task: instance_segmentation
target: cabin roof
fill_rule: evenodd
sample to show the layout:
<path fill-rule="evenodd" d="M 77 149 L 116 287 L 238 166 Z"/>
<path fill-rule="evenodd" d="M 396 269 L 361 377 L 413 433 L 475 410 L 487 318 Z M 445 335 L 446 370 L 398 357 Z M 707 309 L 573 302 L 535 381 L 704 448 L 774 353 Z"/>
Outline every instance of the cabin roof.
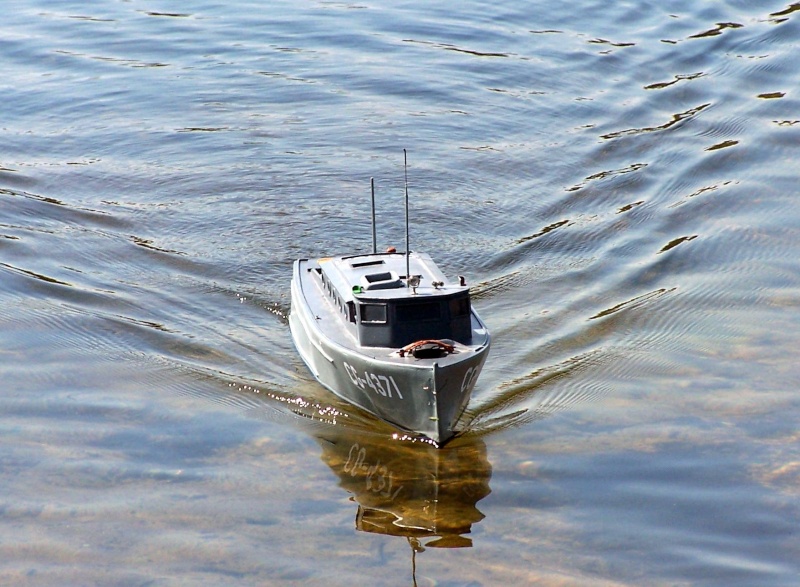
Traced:
<path fill-rule="evenodd" d="M 415 294 L 406 284 L 406 253 L 378 253 L 318 259 L 319 266 L 330 282 L 344 300 L 386 300 L 402 298 L 414 299 L 430 296 L 448 296 L 464 291 L 468 291 L 468 287 L 448 280 L 427 254 L 411 252 L 408 260 L 410 274 L 421 278 Z"/>

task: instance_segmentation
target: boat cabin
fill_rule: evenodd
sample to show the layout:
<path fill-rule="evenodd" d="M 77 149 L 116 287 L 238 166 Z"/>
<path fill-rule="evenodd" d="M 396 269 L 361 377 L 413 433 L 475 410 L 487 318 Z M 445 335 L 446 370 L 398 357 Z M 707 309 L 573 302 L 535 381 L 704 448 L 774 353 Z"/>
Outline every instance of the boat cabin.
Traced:
<path fill-rule="evenodd" d="M 319 278 L 319 283 L 329 300 L 340 313 L 342 321 L 361 346 L 399 348 L 414 342 L 427 339 L 449 339 L 469 345 L 472 337 L 471 307 L 468 286 L 448 282 L 427 254 L 412 253 L 407 261 L 404 253 L 379 253 L 346 257 L 320 259 L 317 266 L 310 269 Z M 407 262 L 411 280 L 406 276 Z"/>

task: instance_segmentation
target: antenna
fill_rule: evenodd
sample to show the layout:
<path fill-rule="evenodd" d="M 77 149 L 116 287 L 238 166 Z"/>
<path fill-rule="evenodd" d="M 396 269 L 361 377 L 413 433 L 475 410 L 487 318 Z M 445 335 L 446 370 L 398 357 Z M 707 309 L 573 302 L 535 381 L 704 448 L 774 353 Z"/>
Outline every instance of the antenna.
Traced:
<path fill-rule="evenodd" d="M 377 254 L 376 231 L 375 202 L 375 193 L 374 178 L 370 178 L 371 190 L 371 199 L 372 221 L 372 232 L 373 254 Z"/>
<path fill-rule="evenodd" d="M 409 285 L 410 273 L 410 249 L 409 226 L 409 209 L 408 186 L 407 163 L 407 152 L 404 147 L 404 175 L 405 197 L 405 212 L 406 234 L 406 271 L 407 285 Z"/>

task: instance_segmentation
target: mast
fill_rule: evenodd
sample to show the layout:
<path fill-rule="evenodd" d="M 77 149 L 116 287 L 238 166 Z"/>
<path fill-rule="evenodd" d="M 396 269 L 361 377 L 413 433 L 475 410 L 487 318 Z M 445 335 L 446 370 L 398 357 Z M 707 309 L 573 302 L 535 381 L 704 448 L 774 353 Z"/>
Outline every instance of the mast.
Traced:
<path fill-rule="evenodd" d="M 410 281 L 410 248 L 409 225 L 409 203 L 408 190 L 407 167 L 407 153 L 404 147 L 404 174 L 405 196 L 405 213 L 406 235 L 406 278 L 407 286 L 410 286 L 409 279 Z"/>

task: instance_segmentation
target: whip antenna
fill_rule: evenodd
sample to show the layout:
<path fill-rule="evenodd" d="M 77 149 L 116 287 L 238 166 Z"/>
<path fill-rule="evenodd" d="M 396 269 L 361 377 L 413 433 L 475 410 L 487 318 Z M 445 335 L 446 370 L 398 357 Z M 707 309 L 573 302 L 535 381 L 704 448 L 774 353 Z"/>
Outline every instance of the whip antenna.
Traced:
<path fill-rule="evenodd" d="M 372 221 L 372 232 L 373 254 L 377 254 L 376 231 L 375 202 L 375 193 L 374 178 L 370 178 L 371 190 L 371 199 Z"/>
<path fill-rule="evenodd" d="M 409 285 L 410 275 L 410 248 L 409 225 L 409 209 L 407 163 L 407 153 L 404 147 L 404 175 L 405 197 L 405 212 L 406 234 L 406 271 L 407 285 Z"/>

